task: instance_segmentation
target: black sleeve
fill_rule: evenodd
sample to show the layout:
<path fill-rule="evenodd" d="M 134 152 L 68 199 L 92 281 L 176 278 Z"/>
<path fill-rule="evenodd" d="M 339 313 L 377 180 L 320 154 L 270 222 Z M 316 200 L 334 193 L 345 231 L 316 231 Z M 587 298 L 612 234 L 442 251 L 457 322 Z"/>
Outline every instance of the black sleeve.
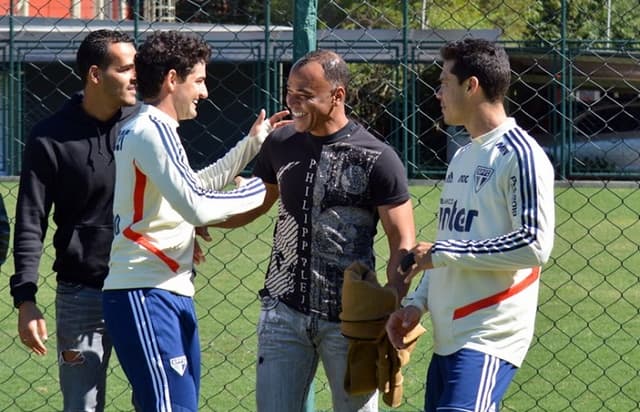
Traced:
<path fill-rule="evenodd" d="M 377 206 L 398 204 L 406 201 L 410 197 L 407 178 L 405 169 L 400 159 L 391 146 L 387 146 L 380 155 L 374 167 L 371 178 L 371 194 L 373 202 Z"/>
<path fill-rule="evenodd" d="M 38 270 L 52 202 L 52 193 L 55 193 L 55 174 L 56 166 L 53 154 L 47 146 L 45 138 L 31 136 L 27 142 L 23 155 L 23 166 L 21 174 L 16 209 L 13 251 L 15 273 L 10 280 L 10 288 L 14 301 L 14 306 L 24 301 L 35 301 L 35 295 L 37 290 Z"/>
<path fill-rule="evenodd" d="M 0 196 L 0 265 L 6 261 L 8 251 L 8 247 L 10 238 L 10 226 L 9 221 L 4 202 L 2 196 Z"/>
<path fill-rule="evenodd" d="M 253 170 L 253 175 L 262 179 L 265 183 L 272 184 L 277 184 L 277 177 L 274 169 L 272 165 L 272 160 L 273 152 L 272 147 L 274 143 L 273 133 L 267 137 L 260 150 L 256 158 Z"/>

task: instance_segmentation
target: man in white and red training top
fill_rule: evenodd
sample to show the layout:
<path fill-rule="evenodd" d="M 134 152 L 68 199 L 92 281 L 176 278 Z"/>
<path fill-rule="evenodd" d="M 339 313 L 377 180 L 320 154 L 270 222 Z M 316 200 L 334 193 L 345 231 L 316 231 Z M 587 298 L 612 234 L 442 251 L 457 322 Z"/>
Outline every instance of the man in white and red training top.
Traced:
<path fill-rule="evenodd" d="M 392 315 L 387 324 L 388 335 L 396 347 L 403 347 L 402 339 L 427 310 L 431 314 L 434 336 L 434 354 L 428 370 L 425 411 L 498 411 L 499 404 L 518 367 L 522 364 L 533 336 L 541 265 L 549 259 L 553 244 L 554 222 L 554 171 L 546 155 L 539 145 L 506 114 L 503 103 L 510 81 L 509 59 L 503 48 L 485 40 L 467 39 L 443 46 L 441 53 L 444 62 L 437 97 L 440 101 L 445 123 L 464 126 L 471 137 L 470 143 L 458 150 L 448 168 L 440 200 L 438 230 L 435 243 L 422 242 L 413 249 L 415 260 L 407 275 L 408 279 L 427 268 L 416 290 L 403 301 L 403 307 Z"/>
<path fill-rule="evenodd" d="M 139 49 L 135 59 L 139 92 L 144 102 L 138 114 L 120 130 L 115 145 L 116 170 L 114 204 L 114 233 L 109 273 L 104 283 L 103 305 L 105 319 L 122 367 L 132 386 L 134 404 L 138 411 L 197 411 L 200 379 L 200 351 L 197 322 L 193 299 L 194 227 L 223 221 L 234 214 L 247 211 L 262 204 L 265 193 L 264 184 L 258 179 L 252 179 L 241 188 L 226 192 L 219 191 L 242 170 L 258 151 L 268 132 L 288 112 L 280 112 L 265 122 L 263 111 L 252 128 L 250 135 L 237 144 L 224 158 L 197 173 L 191 169 L 177 131 L 179 121 L 196 117 L 198 100 L 207 98 L 206 65 L 210 58 L 210 48 L 201 38 L 172 31 L 152 33 Z"/>

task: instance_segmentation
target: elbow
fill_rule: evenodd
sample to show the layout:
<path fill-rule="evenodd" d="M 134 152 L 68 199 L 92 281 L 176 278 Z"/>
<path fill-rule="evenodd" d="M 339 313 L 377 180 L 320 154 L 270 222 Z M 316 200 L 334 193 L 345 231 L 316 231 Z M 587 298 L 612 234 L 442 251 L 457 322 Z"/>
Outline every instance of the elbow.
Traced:
<path fill-rule="evenodd" d="M 538 241 L 534 243 L 532 248 L 533 254 L 535 260 L 534 264 L 540 266 L 545 264 L 549 261 L 551 254 L 553 246 L 553 241 L 541 242 Z"/>

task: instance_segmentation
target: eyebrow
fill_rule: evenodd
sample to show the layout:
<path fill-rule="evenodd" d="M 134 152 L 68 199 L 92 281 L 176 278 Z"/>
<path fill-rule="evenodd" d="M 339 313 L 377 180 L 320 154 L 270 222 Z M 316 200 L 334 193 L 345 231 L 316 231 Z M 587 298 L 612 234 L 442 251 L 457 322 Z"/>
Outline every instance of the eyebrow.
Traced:
<path fill-rule="evenodd" d="M 312 89 L 304 88 L 300 88 L 296 89 L 287 84 L 286 89 L 287 87 L 287 90 L 295 91 L 296 92 L 311 93 L 313 92 Z"/>

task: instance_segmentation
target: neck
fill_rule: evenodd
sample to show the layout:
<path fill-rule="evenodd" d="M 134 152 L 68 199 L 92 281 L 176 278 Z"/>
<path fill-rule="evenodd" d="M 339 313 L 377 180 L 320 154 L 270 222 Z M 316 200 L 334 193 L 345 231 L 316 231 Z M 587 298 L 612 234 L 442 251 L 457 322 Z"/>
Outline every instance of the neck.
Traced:
<path fill-rule="evenodd" d="M 317 130 L 311 130 L 310 133 L 315 136 L 322 137 L 331 135 L 337 132 L 343 128 L 348 124 L 349 120 L 346 115 L 342 115 L 335 118 L 330 119 L 324 123 L 321 129 Z"/>
<path fill-rule="evenodd" d="M 484 135 L 502 124 L 507 118 L 507 116 L 502 103 L 494 103 L 484 102 L 477 105 L 475 109 L 470 116 L 468 122 L 463 125 L 472 138 L 475 138 Z"/>
<path fill-rule="evenodd" d="M 97 95 L 89 90 L 85 89 L 81 105 L 86 113 L 98 120 L 104 122 L 112 118 L 117 113 L 120 108 L 119 106 L 113 106 L 105 103 L 105 99 Z"/>
<path fill-rule="evenodd" d="M 173 102 L 168 95 L 162 96 L 162 95 L 154 98 L 146 99 L 145 98 L 144 103 L 154 106 L 158 109 L 165 113 L 178 122 L 178 116 L 174 106 Z"/>

